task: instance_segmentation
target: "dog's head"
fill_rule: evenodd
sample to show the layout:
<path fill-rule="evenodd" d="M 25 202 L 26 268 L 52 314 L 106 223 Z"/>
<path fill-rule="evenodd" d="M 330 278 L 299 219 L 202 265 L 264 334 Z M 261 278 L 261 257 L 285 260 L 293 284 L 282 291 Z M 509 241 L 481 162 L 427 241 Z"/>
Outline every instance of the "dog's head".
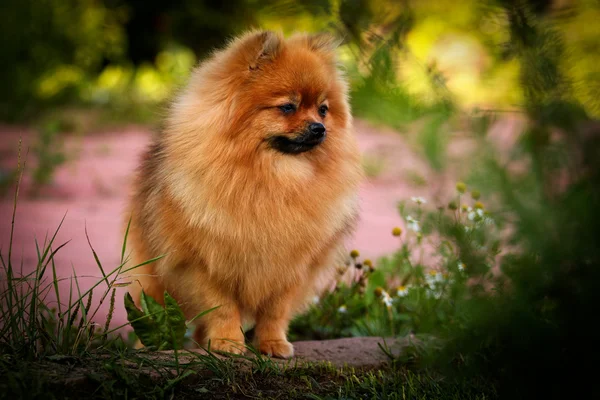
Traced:
<path fill-rule="evenodd" d="M 328 135 L 334 134 L 339 127 L 345 128 L 348 116 L 348 108 L 346 101 L 345 85 L 341 82 L 335 63 L 334 51 L 337 44 L 333 38 L 327 35 L 297 36 L 287 40 L 273 32 L 260 32 L 249 35 L 242 46 L 244 50 L 241 54 L 239 67 L 248 69 L 244 73 L 246 80 L 240 97 L 245 98 L 246 104 L 253 104 L 250 114 L 252 128 L 258 135 L 255 139 L 262 140 L 268 148 L 283 154 L 294 155 L 310 151 L 322 145 L 327 139 Z"/>
<path fill-rule="evenodd" d="M 267 174 L 273 170 L 282 180 L 293 175 L 309 177 L 317 166 L 334 170 L 341 163 L 358 163 L 358 150 L 351 129 L 351 117 L 348 102 L 348 86 L 338 67 L 335 53 L 339 41 L 327 34 L 301 34 L 285 39 L 281 34 L 267 31 L 253 31 L 233 40 L 225 49 L 217 51 L 194 71 L 189 85 L 173 104 L 166 140 L 193 165 L 185 168 L 200 171 L 244 165 Z"/>
<path fill-rule="evenodd" d="M 250 32 L 235 41 L 220 55 L 223 75 L 221 82 L 228 87 L 229 93 L 225 97 L 230 99 L 229 112 L 231 127 L 227 133 L 238 140 L 247 141 L 255 148 L 292 156 L 313 151 L 325 145 L 328 141 L 343 140 L 340 136 L 345 134 L 350 122 L 349 108 L 347 102 L 347 86 L 337 69 L 335 52 L 338 42 L 331 36 L 325 34 L 313 35 L 297 35 L 285 40 L 278 32 Z"/>

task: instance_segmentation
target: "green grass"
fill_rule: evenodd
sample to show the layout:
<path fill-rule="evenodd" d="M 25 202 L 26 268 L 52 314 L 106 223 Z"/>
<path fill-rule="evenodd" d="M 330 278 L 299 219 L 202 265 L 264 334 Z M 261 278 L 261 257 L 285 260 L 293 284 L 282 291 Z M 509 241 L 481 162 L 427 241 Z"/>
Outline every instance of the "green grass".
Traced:
<path fill-rule="evenodd" d="M 493 389 L 481 382 L 451 382 L 427 372 L 416 372 L 400 367 L 388 367 L 376 370 L 345 368 L 337 368 L 325 363 L 296 365 L 291 363 L 281 365 L 275 362 L 253 361 L 251 357 L 241 359 L 227 358 L 221 359 L 211 354 L 205 355 L 185 352 L 188 362 L 179 364 L 179 373 L 172 358 L 125 349 L 99 355 L 94 353 L 84 357 L 57 357 L 39 360 L 35 362 L 18 360 L 9 363 L 2 361 L 3 377 L 0 381 L 0 398 L 147 398 L 151 399 L 168 398 L 197 398 L 218 399 L 241 398 L 322 399 L 488 399 L 496 397 Z"/>
<path fill-rule="evenodd" d="M 88 352 L 91 348 L 101 348 L 113 343 L 109 339 L 110 334 L 121 327 L 109 330 L 110 322 L 115 305 L 115 289 L 118 285 L 118 281 L 124 274 L 156 259 L 126 268 L 125 245 L 127 233 L 124 240 L 120 265 L 110 271 L 106 271 L 88 239 L 89 245 L 103 278 L 86 291 L 81 291 L 74 267 L 72 277 L 68 278 L 58 278 L 54 256 L 69 242 L 57 243 L 56 238 L 64 220 L 63 219 L 50 238 L 46 237 L 41 245 L 36 238 L 37 263 L 34 270 L 28 273 L 23 272 L 23 264 L 17 269 L 13 262 L 13 238 L 20 183 L 25 167 L 25 161 L 21 167 L 21 152 L 19 148 L 18 175 L 14 198 L 9 242 L 7 251 L 0 250 L 0 263 L 4 275 L 0 285 L 0 350 L 3 354 L 28 359 L 37 359 L 54 354 L 80 356 Z M 105 300 L 110 302 L 110 309 L 104 326 L 99 329 L 92 321 Z M 60 282 L 68 279 L 70 282 L 68 298 L 59 290 Z M 56 296 L 56 308 L 50 308 L 46 300 L 51 292 Z M 93 294 L 100 292 L 100 300 L 96 307 L 92 307 Z"/>

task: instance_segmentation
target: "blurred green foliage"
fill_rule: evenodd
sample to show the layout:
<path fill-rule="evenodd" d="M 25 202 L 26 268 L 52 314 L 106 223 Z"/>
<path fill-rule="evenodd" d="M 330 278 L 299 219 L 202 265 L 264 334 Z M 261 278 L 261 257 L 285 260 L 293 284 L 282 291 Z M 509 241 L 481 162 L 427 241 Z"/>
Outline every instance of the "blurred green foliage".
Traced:
<path fill-rule="evenodd" d="M 497 294 L 479 301 L 467 300 L 470 322 L 452 333 L 446 352 L 447 360 L 463 354 L 463 365 L 469 373 L 497 380 L 506 395 L 525 397 L 546 397 L 568 386 L 583 394 L 590 389 L 590 384 L 584 380 L 586 355 L 596 336 L 595 330 L 589 328 L 588 321 L 600 299 L 595 284 L 600 278 L 600 254 L 596 239 L 600 222 L 600 145 L 598 124 L 589 120 L 569 77 L 559 66 L 566 55 L 563 38 L 555 28 L 538 19 L 527 5 L 502 2 L 509 19 L 513 55 L 521 64 L 520 82 L 525 96 L 524 108 L 528 123 L 519 143 L 511 151 L 511 161 L 527 163 L 526 171 L 516 174 L 500 161 L 496 150 L 481 142 L 483 168 L 474 170 L 474 175 L 500 198 L 515 229 L 510 238 L 517 250 L 507 253 L 500 265 L 508 284 L 505 288 L 496 284 Z"/>
<path fill-rule="evenodd" d="M 11 120 L 28 117 L 43 103 L 51 104 L 80 98 L 81 82 L 99 73 L 106 62 L 123 56 L 124 33 L 122 27 L 124 16 L 110 10 L 100 2 L 92 0 L 5 0 L 0 6 L 0 51 L 3 61 L 0 66 L 0 73 L 2 84 L 0 88 L 0 118 Z"/>
<path fill-rule="evenodd" d="M 596 95 L 600 80 L 597 19 L 600 13 L 596 2 L 504 1 L 451 1 L 331 0 L 289 1 L 237 0 L 225 3 L 216 1 L 66 0 L 5 0 L 0 7 L 0 50 L 4 59 L 0 69 L 3 85 L 0 91 L 0 118 L 6 121 L 25 120 L 38 117 L 39 111 L 68 104 L 108 108 L 115 118 L 151 121 L 157 119 L 156 106 L 167 101 L 174 89 L 184 81 L 195 62 L 236 34 L 251 27 L 282 30 L 287 33 L 295 31 L 331 31 L 346 39 L 340 57 L 351 81 L 353 107 L 357 115 L 401 129 L 408 123 L 434 111 L 444 114 L 449 106 L 465 109 L 475 106 L 486 108 L 521 107 L 527 95 L 518 82 L 524 73 L 515 57 L 521 45 L 511 30 L 516 29 L 509 14 L 503 11 L 502 5 L 528 5 L 539 23 L 553 26 L 566 50 L 558 60 L 550 47 L 539 46 L 528 62 L 538 69 L 554 68 L 567 78 L 574 98 L 582 104 L 588 114 L 600 115 L 600 104 Z M 536 73 L 526 78 L 540 85 L 551 84 Z M 549 57 L 557 63 L 548 63 Z"/>

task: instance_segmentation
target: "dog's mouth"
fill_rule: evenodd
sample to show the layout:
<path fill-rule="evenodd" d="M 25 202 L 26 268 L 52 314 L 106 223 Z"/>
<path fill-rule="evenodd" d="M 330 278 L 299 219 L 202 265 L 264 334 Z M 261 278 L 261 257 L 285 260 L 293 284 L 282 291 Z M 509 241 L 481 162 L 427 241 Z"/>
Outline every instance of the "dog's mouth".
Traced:
<path fill-rule="evenodd" d="M 305 134 L 295 138 L 291 138 L 283 135 L 274 136 L 269 139 L 269 143 L 272 148 L 286 154 L 298 154 L 309 151 L 321 144 L 325 140 L 326 136 L 324 132 L 322 135 Z"/>

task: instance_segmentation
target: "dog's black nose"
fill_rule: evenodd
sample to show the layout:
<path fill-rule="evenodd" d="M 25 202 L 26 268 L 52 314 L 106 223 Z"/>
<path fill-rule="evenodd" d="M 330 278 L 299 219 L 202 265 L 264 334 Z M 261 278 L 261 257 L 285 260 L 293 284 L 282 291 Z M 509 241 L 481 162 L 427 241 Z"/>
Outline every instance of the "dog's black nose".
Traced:
<path fill-rule="evenodd" d="M 322 138 L 325 134 L 326 130 L 325 126 L 321 123 L 311 123 L 309 126 L 309 130 L 311 134 L 311 136 L 315 139 Z"/>

